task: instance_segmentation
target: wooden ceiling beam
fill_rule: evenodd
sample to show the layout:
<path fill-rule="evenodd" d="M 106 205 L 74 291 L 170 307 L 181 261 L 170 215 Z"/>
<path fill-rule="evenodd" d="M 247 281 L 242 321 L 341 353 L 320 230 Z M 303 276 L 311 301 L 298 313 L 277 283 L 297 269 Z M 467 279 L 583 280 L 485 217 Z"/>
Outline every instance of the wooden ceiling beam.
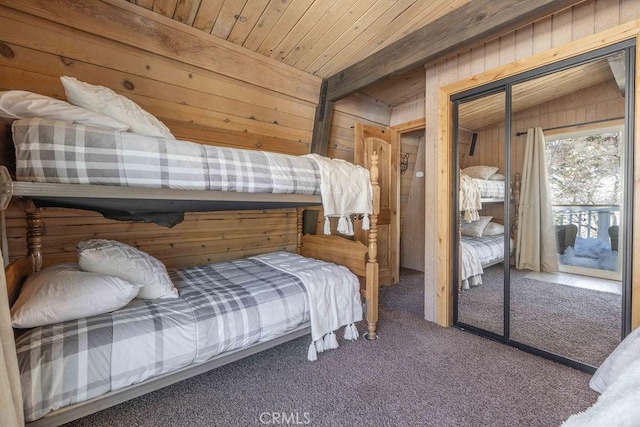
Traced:
<path fill-rule="evenodd" d="M 582 2 L 583 0 L 473 0 L 458 8 L 338 73 L 327 78 L 327 102 L 334 102 L 375 83 L 391 78 L 469 45 L 470 42 L 477 43 L 491 39 L 514 29 Z"/>

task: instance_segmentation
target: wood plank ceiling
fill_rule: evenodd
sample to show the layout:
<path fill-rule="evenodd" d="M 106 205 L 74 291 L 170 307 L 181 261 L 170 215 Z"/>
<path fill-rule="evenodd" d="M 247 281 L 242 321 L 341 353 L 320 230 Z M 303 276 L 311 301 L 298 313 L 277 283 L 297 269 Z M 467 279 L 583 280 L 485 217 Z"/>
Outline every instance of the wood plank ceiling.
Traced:
<path fill-rule="evenodd" d="M 447 13 L 464 5 L 471 0 L 203 0 L 127 0 L 130 2 L 190 26 L 312 74 L 325 78 L 357 62 Z M 423 73 L 414 73 L 406 79 L 407 91 L 382 91 L 383 101 L 392 105 L 398 104 L 424 88 Z"/>
<path fill-rule="evenodd" d="M 554 99 L 558 99 L 586 88 L 593 87 L 604 82 L 613 81 L 619 86 L 624 86 L 624 82 L 615 78 L 613 66 L 621 61 L 621 55 L 616 55 L 609 58 L 586 63 L 520 83 L 513 86 L 513 95 L 512 113 L 523 111 Z M 472 101 L 460 104 L 459 113 L 459 125 L 462 129 L 473 132 L 477 131 L 485 127 L 504 121 L 505 111 L 505 96 L 503 91 L 495 94 L 479 98 Z"/>

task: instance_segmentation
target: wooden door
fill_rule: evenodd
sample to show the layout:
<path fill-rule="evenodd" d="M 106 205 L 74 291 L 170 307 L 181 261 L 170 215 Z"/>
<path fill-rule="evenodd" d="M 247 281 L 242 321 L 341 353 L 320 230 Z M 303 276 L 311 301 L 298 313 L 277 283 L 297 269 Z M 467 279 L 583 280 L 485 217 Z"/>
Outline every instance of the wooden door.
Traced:
<path fill-rule="evenodd" d="M 399 174 L 399 145 L 397 132 L 390 129 L 373 126 L 356 122 L 355 132 L 354 163 L 368 168 L 371 155 L 375 150 L 379 157 L 379 184 L 381 189 L 380 202 L 380 212 L 378 220 L 378 253 L 377 258 L 379 265 L 379 282 L 381 286 L 397 283 L 399 279 L 399 255 L 400 247 L 399 204 L 400 185 Z M 362 231 L 358 223 L 354 228 L 356 239 L 367 245 L 368 232 Z"/>

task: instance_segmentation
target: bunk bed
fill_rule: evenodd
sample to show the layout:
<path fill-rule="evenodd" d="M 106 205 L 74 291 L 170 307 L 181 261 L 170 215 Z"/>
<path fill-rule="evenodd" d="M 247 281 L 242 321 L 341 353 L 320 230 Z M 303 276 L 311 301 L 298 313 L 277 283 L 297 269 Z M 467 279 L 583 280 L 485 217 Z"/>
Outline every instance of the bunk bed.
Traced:
<path fill-rule="evenodd" d="M 514 234 L 517 229 L 517 200 L 514 227 L 510 228 L 492 221 L 492 217 L 480 215 L 482 206 L 489 204 L 503 203 L 508 199 L 505 194 L 505 184 L 504 179 L 492 180 L 461 176 L 461 192 L 460 199 L 468 201 L 475 198 L 476 202 L 461 207 L 459 227 L 460 247 L 460 276 L 458 282 L 458 292 L 482 284 L 482 276 L 484 269 L 504 261 L 505 230 L 509 235 L 510 247 L 510 253 L 513 253 Z M 520 181 L 520 175 L 516 173 L 510 193 L 512 201 L 519 197 Z M 472 206 L 472 213 L 467 212 L 465 208 Z M 466 221 L 466 217 L 472 221 Z"/>
<path fill-rule="evenodd" d="M 172 151 L 184 162 L 183 154 L 190 149 L 201 152 L 195 163 L 182 163 L 177 170 L 193 172 L 194 164 L 200 162 L 210 169 L 213 149 L 222 160 L 215 165 L 215 171 L 223 170 L 230 158 L 242 157 L 241 166 L 227 169 L 227 177 L 234 170 L 247 170 L 246 158 L 260 155 L 286 179 L 295 181 L 291 188 L 259 186 L 259 179 L 243 184 L 241 173 L 233 185 L 211 186 L 208 177 L 189 189 L 182 176 L 168 183 L 166 173 L 157 173 L 159 180 L 145 187 L 119 180 L 135 176 L 136 166 L 131 167 L 118 163 L 118 170 L 127 172 L 115 179 L 113 173 L 96 173 L 96 183 L 85 173 L 91 168 L 75 165 L 71 154 L 60 157 L 60 146 L 53 149 L 38 152 L 17 147 L 25 141 L 31 141 L 27 145 L 38 146 L 41 141 L 65 134 L 70 145 L 93 140 L 99 144 L 110 137 L 120 145 L 123 133 L 81 125 L 37 119 L 17 120 L 12 124 L 14 141 L 7 138 L 5 128 L 2 155 L 4 166 L 0 167 L 0 209 L 4 211 L 13 198 L 27 200 L 27 254 L 12 261 L 5 268 L 9 304 L 13 304 L 20 295 L 21 286 L 30 275 L 41 271 L 44 228 L 41 208 L 46 207 L 67 207 L 98 211 L 107 217 L 149 221 L 171 226 L 185 212 L 281 208 L 297 208 L 297 254 L 279 253 L 219 264 L 168 272 L 181 296 L 176 300 L 161 300 L 151 311 L 149 304 L 133 303 L 124 307 L 125 311 L 180 312 L 170 304 L 196 305 L 221 292 L 218 284 L 205 291 L 201 283 L 192 284 L 184 277 L 214 275 L 240 265 L 240 269 L 251 270 L 252 278 L 272 275 L 275 270 L 284 271 L 289 288 L 296 288 L 291 297 L 300 310 L 276 322 L 281 327 L 263 332 L 236 340 L 236 345 L 220 346 L 214 351 L 197 350 L 197 358 L 190 354 L 177 357 L 173 367 L 140 374 L 140 369 L 135 369 L 134 379 L 120 381 L 117 390 L 105 386 L 93 393 L 80 392 L 81 397 L 59 399 L 26 415 L 32 426 L 57 425 L 76 419 L 310 333 L 313 339 L 308 352 L 322 351 L 314 335 L 313 303 L 300 302 L 301 295 L 313 293 L 305 280 L 312 277 L 325 283 L 350 283 L 351 279 L 333 276 L 332 268 L 354 276 L 356 297 L 364 299 L 365 339 L 376 340 L 378 306 L 377 219 L 379 211 L 378 156 L 373 152 L 368 173 L 372 191 L 372 211 L 369 217 L 368 245 L 333 235 L 302 235 L 304 207 L 323 204 L 316 180 L 323 174 L 314 172 L 314 162 L 298 157 L 203 146 L 177 141 L 178 148 L 167 148 L 169 141 L 163 138 L 147 139 L 134 135 L 125 136 L 143 144 L 159 146 Z M 29 331 L 16 331 L 17 347 L 30 348 L 52 329 L 28 337 Z M 121 162 L 121 153 L 96 160 L 95 164 Z M 93 322 L 128 314 L 118 311 L 91 318 Z M 52 157 L 62 158 L 63 168 L 51 173 Z M 304 174 L 299 174 L 285 167 L 293 163 L 303 163 Z M 345 339 L 358 337 L 354 325 L 346 325 Z M 273 301 L 267 301 L 266 306 L 255 310 L 274 313 Z M 189 348 L 184 338 L 176 338 L 173 342 Z M 27 394 L 40 393 L 29 384 Z M 332 340 L 327 341 L 325 335 L 325 349 L 332 348 Z M 29 408 L 46 404 L 30 401 Z M 7 161 L 15 151 L 17 161 Z M 22 365 L 32 363 L 28 354 Z M 31 374 L 22 374 L 32 379 L 40 373 Z M 258 264 L 268 271 L 254 270 Z M 38 368 L 50 375 L 62 375 Z M 134 157 L 140 157 L 140 152 L 133 149 Z M 195 294 L 191 302 L 182 301 Z M 308 182 L 300 184 L 300 175 Z M 354 303 L 355 318 L 359 311 Z M 216 317 L 211 312 L 203 317 Z M 110 383 L 106 376 L 102 381 Z"/>

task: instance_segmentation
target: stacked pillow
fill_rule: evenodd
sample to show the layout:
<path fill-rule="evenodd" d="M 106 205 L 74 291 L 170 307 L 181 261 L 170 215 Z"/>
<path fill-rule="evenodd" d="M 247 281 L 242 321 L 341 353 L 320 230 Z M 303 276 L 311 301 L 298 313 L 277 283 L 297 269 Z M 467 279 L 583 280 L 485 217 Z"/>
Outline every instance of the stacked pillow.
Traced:
<path fill-rule="evenodd" d="M 161 261 L 150 255 L 138 249 L 120 242 L 111 240 L 94 239 L 78 243 L 79 264 L 81 269 L 85 271 L 115 276 L 139 286 L 138 299 L 176 298 L 179 294 L 173 285 L 165 267 Z"/>
<path fill-rule="evenodd" d="M 483 236 L 493 236 L 497 235 L 504 234 L 504 225 L 494 222 L 489 222 L 485 228 L 484 229 L 482 233 Z"/>
<path fill-rule="evenodd" d="M 0 117 L 5 117 L 13 120 L 24 118 L 38 118 L 58 120 L 121 131 L 127 131 L 143 135 L 175 139 L 168 128 L 159 120 L 130 99 L 118 94 L 106 87 L 82 82 L 72 77 L 62 76 L 61 80 L 68 102 L 43 95 L 21 90 L 15 90 L 0 92 Z"/>
<path fill-rule="evenodd" d="M 47 267 L 28 277 L 22 288 L 19 297 L 11 308 L 12 326 L 16 328 L 29 328 L 83 318 L 113 311 L 123 307 L 135 298 L 146 299 L 160 299 L 177 298 L 178 293 L 161 261 L 142 251 L 120 242 L 109 240 L 96 239 L 80 242 L 78 246 L 79 264 L 64 264 Z"/>
<path fill-rule="evenodd" d="M 476 166 L 472 166 L 462 169 L 461 173 L 468 176 L 472 178 L 478 179 L 487 180 L 494 175 L 498 171 L 498 167 L 482 165 L 478 165 Z"/>
<path fill-rule="evenodd" d="M 0 116 L 11 119 L 32 118 L 38 118 L 67 121 L 73 123 L 106 128 L 121 131 L 127 130 L 130 126 L 106 115 L 82 108 L 61 100 L 38 94 L 26 91 L 18 90 L 8 91 L 0 92 Z"/>
<path fill-rule="evenodd" d="M 106 87 L 82 82 L 72 77 L 62 76 L 61 81 L 64 87 L 66 96 L 70 103 L 110 117 L 128 125 L 129 131 L 137 134 L 175 139 L 168 128 L 158 119 L 131 100 L 118 94 Z"/>
<path fill-rule="evenodd" d="M 495 222 L 491 222 L 492 216 L 480 216 L 478 220 L 470 222 L 463 222 L 461 225 L 461 235 L 472 237 L 491 236 L 499 235 L 504 233 L 504 225 Z"/>
<path fill-rule="evenodd" d="M 121 308 L 130 302 L 138 294 L 139 286 L 116 277 L 82 271 L 77 264 L 61 264 L 45 268 L 28 277 L 22 288 L 19 296 L 11 309 L 12 326 L 16 328 L 29 328 L 62 322 L 109 312 Z"/>
<path fill-rule="evenodd" d="M 484 230 L 493 217 L 491 216 L 480 216 L 478 220 L 470 222 L 463 222 L 461 225 L 461 234 L 465 236 L 476 237 L 481 237 Z"/>

